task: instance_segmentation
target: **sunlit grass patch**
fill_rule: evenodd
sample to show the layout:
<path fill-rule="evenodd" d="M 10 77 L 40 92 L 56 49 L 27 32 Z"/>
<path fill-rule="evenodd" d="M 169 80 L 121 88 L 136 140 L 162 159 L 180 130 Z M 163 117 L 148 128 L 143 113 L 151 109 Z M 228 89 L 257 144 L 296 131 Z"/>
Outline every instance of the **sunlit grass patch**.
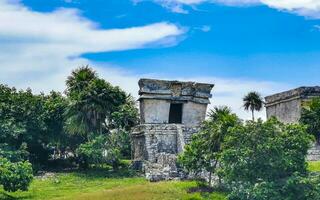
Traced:
<path fill-rule="evenodd" d="M 61 173 L 57 173 L 45 178 L 35 178 L 27 192 L 23 192 L 19 191 L 14 193 L 7 193 L 0 189 L 0 200 L 17 199 L 52 200 L 51 199 L 59 200 L 77 199 L 82 200 L 88 199 L 97 200 L 101 199 L 112 200 L 150 200 L 148 199 L 158 200 L 197 199 L 206 199 L 225 200 L 225 195 L 218 193 L 188 193 L 189 188 L 196 187 L 197 183 L 193 181 L 173 181 L 153 183 L 147 181 L 142 177 L 135 176 L 132 172 L 124 170 L 117 172 L 112 172 L 106 169 L 93 169 L 86 171 L 78 171 Z"/>
<path fill-rule="evenodd" d="M 320 161 L 312 161 L 308 162 L 308 170 L 312 172 L 320 172 Z"/>

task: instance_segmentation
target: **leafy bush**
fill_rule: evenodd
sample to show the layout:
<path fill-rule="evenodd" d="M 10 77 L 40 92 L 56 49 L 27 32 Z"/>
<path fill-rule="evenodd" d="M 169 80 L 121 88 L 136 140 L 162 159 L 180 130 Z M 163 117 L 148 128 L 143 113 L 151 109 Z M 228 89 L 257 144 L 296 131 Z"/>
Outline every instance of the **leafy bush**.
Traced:
<path fill-rule="evenodd" d="M 110 141 L 110 137 L 109 137 L 105 135 L 101 135 L 96 137 L 90 141 L 86 143 L 81 144 L 77 150 L 77 153 L 79 157 L 82 162 L 82 166 L 87 167 L 89 167 L 85 165 L 92 164 L 110 164 L 114 169 L 118 167 L 120 163 L 120 151 L 112 145 L 112 141 Z"/>
<path fill-rule="evenodd" d="M 8 160 L 8 159 L 4 158 L 0 158 L 0 184 L 3 185 L 4 190 L 11 192 L 16 192 L 14 191 L 21 190 L 26 191 L 32 180 L 33 179 L 32 170 L 31 164 L 27 161 L 22 161 L 13 163 Z"/>
<path fill-rule="evenodd" d="M 266 122 L 259 121 L 257 122 L 248 122 L 244 125 L 238 125 L 231 129 L 224 144 L 221 160 L 221 173 L 225 181 L 230 187 L 232 191 L 228 198 L 232 200 L 277 200 L 282 199 L 291 200 L 318 199 L 320 194 L 319 185 L 319 179 L 310 177 L 307 172 L 305 158 L 313 137 L 306 132 L 306 127 L 299 125 L 285 125 L 279 122 L 275 119 L 271 119 Z"/>
<path fill-rule="evenodd" d="M 24 143 L 21 145 L 19 149 L 15 149 L 7 144 L 3 143 L 2 145 L 0 142 L 0 157 L 6 158 L 7 159 L 11 162 L 16 162 L 26 160 L 28 159 L 29 152 L 27 150 L 27 145 Z"/>
<path fill-rule="evenodd" d="M 301 116 L 300 121 L 303 124 L 307 125 L 308 129 L 307 130 L 310 134 L 314 135 L 318 142 L 319 144 L 320 140 L 320 99 L 318 96 L 317 98 L 313 98 L 311 101 L 305 102 L 303 107 Z"/>
<path fill-rule="evenodd" d="M 231 110 L 227 107 L 216 107 L 209 113 L 209 119 L 204 122 L 199 133 L 193 135 L 192 140 L 190 144 L 186 145 L 185 150 L 178 158 L 179 163 L 183 166 L 186 171 L 196 174 L 196 175 L 204 171 L 209 172 L 209 185 L 211 185 L 212 176 L 215 172 L 217 167 L 221 151 L 221 146 L 228 132 L 228 128 L 235 126 L 239 121 L 236 115 L 231 113 Z"/>
<path fill-rule="evenodd" d="M 259 182 L 253 185 L 248 183 L 243 183 L 231 188 L 233 189 L 231 193 L 228 197 L 229 200 L 316 200 L 320 199 L 320 176 L 301 176 L 296 174 L 284 180 L 272 181 L 267 182 L 265 181 Z"/>

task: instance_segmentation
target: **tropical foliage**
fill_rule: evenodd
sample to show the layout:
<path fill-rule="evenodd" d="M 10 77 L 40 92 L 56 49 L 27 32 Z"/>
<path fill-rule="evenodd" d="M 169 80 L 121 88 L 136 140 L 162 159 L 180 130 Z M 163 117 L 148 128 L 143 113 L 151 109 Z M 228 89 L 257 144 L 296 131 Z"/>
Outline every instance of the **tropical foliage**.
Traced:
<path fill-rule="evenodd" d="M 34 94 L 30 89 L 18 91 L 5 85 L 0 85 L 0 161 L 1 168 L 0 183 L 6 190 L 13 191 L 18 189 L 25 190 L 32 178 L 32 169 L 36 171 L 42 168 L 52 167 L 52 161 L 72 159 L 79 165 L 87 167 L 91 164 L 110 164 L 116 168 L 121 157 L 128 157 L 130 150 L 130 139 L 128 134 L 130 130 L 138 121 L 138 113 L 134 99 L 119 88 L 112 85 L 99 77 L 95 71 L 86 65 L 74 70 L 67 79 L 65 95 L 53 91 L 49 94 Z"/>
<path fill-rule="evenodd" d="M 306 131 L 306 127 L 299 125 L 285 125 L 279 122 L 275 118 L 264 122 L 260 121 L 256 122 L 250 121 L 243 125 L 238 125 L 230 129 L 230 131 L 223 146 L 221 158 L 221 173 L 225 181 L 231 189 L 230 200 L 244 200 L 285 199 L 290 200 L 301 199 L 319 199 L 320 195 L 319 185 L 320 181 L 319 177 L 310 177 L 307 171 L 307 166 L 305 160 L 306 155 L 311 143 L 311 137 Z"/>
<path fill-rule="evenodd" d="M 307 125 L 307 130 L 310 134 L 314 135 L 318 142 L 319 144 L 320 140 L 320 98 L 318 97 L 319 98 L 314 98 L 310 101 L 306 102 L 305 103 L 302 109 L 302 114 L 300 120 L 301 123 Z"/>
<path fill-rule="evenodd" d="M 261 111 L 263 106 L 263 100 L 261 96 L 258 92 L 249 92 L 243 99 L 244 104 L 243 105 L 245 110 L 250 110 L 252 114 L 252 120 L 254 121 L 255 119 L 254 115 L 254 111 Z"/>
<path fill-rule="evenodd" d="M 208 120 L 204 122 L 200 131 L 200 132 L 194 135 L 190 144 L 186 146 L 183 154 L 179 156 L 179 162 L 188 172 L 196 174 L 196 175 L 202 172 L 209 172 L 209 185 L 211 185 L 212 175 L 215 174 L 218 164 L 221 152 L 221 147 L 228 132 L 228 128 L 235 126 L 239 121 L 236 115 L 231 113 L 231 110 L 227 107 L 216 107 L 210 111 Z"/>

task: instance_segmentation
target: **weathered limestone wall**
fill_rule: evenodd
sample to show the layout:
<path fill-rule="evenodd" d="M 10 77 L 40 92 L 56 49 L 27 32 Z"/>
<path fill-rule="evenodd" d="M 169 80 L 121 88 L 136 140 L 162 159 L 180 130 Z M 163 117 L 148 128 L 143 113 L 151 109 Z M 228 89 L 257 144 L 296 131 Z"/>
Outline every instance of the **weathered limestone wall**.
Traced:
<path fill-rule="evenodd" d="M 316 86 L 317 87 L 302 87 L 295 89 L 276 94 L 269 96 L 265 98 L 266 102 L 266 106 L 267 118 L 274 116 L 280 121 L 284 123 L 298 123 L 301 116 L 302 106 L 306 100 L 307 102 L 314 97 L 320 97 L 320 87 Z M 307 160 L 320 160 L 320 146 L 315 144 L 308 152 Z"/>
<path fill-rule="evenodd" d="M 320 159 L 320 145 L 316 145 L 316 143 L 308 152 L 307 160 L 312 161 L 319 161 Z"/>
<path fill-rule="evenodd" d="M 146 178 L 152 181 L 173 179 L 183 177 L 184 174 L 179 171 L 176 161 L 178 154 L 184 150 L 185 145 L 189 143 L 193 134 L 198 132 L 200 123 L 205 119 L 207 105 L 210 103 L 211 91 L 214 85 L 202 83 L 158 80 L 150 79 L 140 79 L 139 84 L 140 89 L 139 93 L 141 124 L 134 128 L 132 135 L 133 161 L 135 167 L 141 169 L 145 172 Z M 171 117 L 176 115 L 183 120 L 175 120 L 182 124 L 168 124 L 171 111 Z M 170 112 L 170 106 L 174 104 L 182 104 L 182 114 L 180 109 L 175 111 L 174 107 Z"/>
<path fill-rule="evenodd" d="M 144 160 L 148 160 L 152 162 L 157 162 L 157 154 L 160 153 L 176 154 L 180 153 L 186 143 L 188 143 L 192 134 L 198 131 L 200 129 L 197 127 L 186 127 L 181 124 L 143 124 L 138 126 L 134 129 L 132 134 L 133 140 L 133 147 L 134 159 L 135 161 Z"/>
<path fill-rule="evenodd" d="M 184 145 L 188 143 L 192 134 L 196 133 L 200 129 L 195 127 L 186 127 L 181 124 L 142 124 L 135 128 L 132 134 L 133 140 L 133 150 L 134 158 L 133 162 L 145 172 L 146 178 L 152 181 L 173 179 L 183 176 L 179 171 L 176 164 L 177 155 L 184 150 Z"/>
<path fill-rule="evenodd" d="M 169 118 L 170 102 L 167 100 L 166 100 L 145 99 L 144 99 L 140 101 L 140 107 L 141 123 L 168 123 Z"/>
<path fill-rule="evenodd" d="M 204 121 L 206 115 L 207 105 L 205 104 L 201 104 L 192 102 L 188 102 L 183 105 L 183 112 L 182 119 L 182 123 L 187 126 L 195 126 L 199 125 L 202 121 Z"/>
<path fill-rule="evenodd" d="M 281 122 L 288 123 L 297 123 L 299 120 L 301 113 L 301 99 L 294 98 L 294 99 L 287 100 L 282 102 L 278 102 L 268 105 L 268 106 L 266 110 L 267 114 L 267 118 L 272 118 L 270 117 L 274 116 L 280 120 Z"/>
<path fill-rule="evenodd" d="M 168 123 L 169 117 L 170 105 L 170 101 L 168 100 L 145 99 L 144 99 L 140 101 L 140 108 L 141 122 L 144 123 Z M 207 106 L 207 104 L 203 104 L 191 102 L 183 102 L 182 124 L 186 125 L 187 126 L 195 126 L 200 124 L 205 118 Z"/>

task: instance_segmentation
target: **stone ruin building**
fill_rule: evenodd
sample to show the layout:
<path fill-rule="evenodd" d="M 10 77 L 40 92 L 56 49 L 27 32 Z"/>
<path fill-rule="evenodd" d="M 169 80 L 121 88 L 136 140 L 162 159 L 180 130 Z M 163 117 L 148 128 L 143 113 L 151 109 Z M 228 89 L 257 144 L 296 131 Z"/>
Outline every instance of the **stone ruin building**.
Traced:
<path fill-rule="evenodd" d="M 267 115 L 267 118 L 274 116 L 280 121 L 284 123 L 298 123 L 301 116 L 301 113 L 304 102 L 308 101 L 315 97 L 320 97 L 320 86 L 314 87 L 302 87 L 265 97 L 265 103 Z M 309 151 L 308 160 L 320 160 L 320 144 L 315 144 Z"/>
<path fill-rule="evenodd" d="M 176 163 L 177 155 L 183 151 L 185 145 L 190 141 L 192 134 L 198 132 L 199 126 L 206 116 L 207 105 L 210 103 L 209 98 L 211 98 L 211 91 L 214 85 L 201 83 L 190 82 L 170 81 L 147 79 L 140 79 L 139 84 L 140 89 L 139 92 L 140 111 L 141 123 L 132 131 L 133 161 L 135 168 L 140 169 L 145 172 L 146 178 L 152 181 L 173 179 L 174 178 L 180 178 L 184 175 L 178 168 Z"/>

